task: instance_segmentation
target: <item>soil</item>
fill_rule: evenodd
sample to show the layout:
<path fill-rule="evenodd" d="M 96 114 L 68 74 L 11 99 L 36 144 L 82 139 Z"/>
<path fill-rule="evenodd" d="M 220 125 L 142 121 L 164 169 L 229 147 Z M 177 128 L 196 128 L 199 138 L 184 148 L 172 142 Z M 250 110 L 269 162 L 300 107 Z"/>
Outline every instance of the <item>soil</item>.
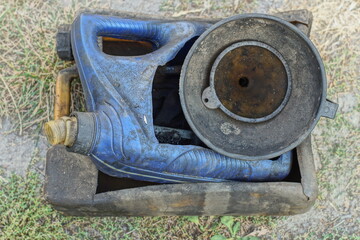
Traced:
<path fill-rule="evenodd" d="M 27 170 L 32 163 L 36 163 L 37 168 L 42 171 L 44 168 L 44 162 L 47 149 L 49 145 L 48 144 L 44 136 L 25 134 L 21 136 L 13 132 L 9 132 L 13 127 L 11 120 L 5 118 L 0 120 L 0 164 L 0 169 L 4 170 L 6 174 L 4 175 L 9 175 L 13 173 L 23 176 L 26 174 Z"/>

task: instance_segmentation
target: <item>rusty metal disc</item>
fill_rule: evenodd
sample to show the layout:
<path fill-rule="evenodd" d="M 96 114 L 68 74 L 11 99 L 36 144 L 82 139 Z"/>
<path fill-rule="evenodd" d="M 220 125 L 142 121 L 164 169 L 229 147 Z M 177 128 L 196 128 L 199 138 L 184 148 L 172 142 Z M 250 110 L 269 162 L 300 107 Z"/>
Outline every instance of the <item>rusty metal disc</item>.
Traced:
<path fill-rule="evenodd" d="M 203 97 L 203 102 L 206 107 L 211 98 L 223 112 L 235 119 L 246 122 L 260 122 L 268 120 L 272 118 L 278 114 L 286 104 L 291 91 L 291 76 L 287 65 L 282 56 L 272 47 L 260 42 L 252 41 L 243 41 L 232 45 L 224 50 L 216 59 L 212 67 L 210 74 L 210 84 L 209 89 L 204 90 Z M 209 108 L 214 109 L 211 105 Z"/>
<path fill-rule="evenodd" d="M 180 81 L 180 97 L 182 106 L 186 119 L 197 136 L 208 146 L 218 152 L 230 157 L 247 160 L 257 160 L 275 157 L 297 146 L 308 136 L 320 117 L 321 109 L 326 97 L 326 80 L 323 65 L 320 57 L 310 40 L 294 26 L 285 21 L 275 17 L 261 14 L 239 15 L 218 22 L 199 37 L 190 50 L 183 65 Z"/>

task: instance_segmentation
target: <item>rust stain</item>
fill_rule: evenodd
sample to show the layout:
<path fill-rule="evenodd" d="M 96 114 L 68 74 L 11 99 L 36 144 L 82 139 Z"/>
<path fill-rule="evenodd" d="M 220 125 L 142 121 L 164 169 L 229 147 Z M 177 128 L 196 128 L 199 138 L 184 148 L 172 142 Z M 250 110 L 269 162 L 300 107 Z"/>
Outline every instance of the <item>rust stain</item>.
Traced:
<path fill-rule="evenodd" d="M 171 204 L 170 203 L 170 207 L 177 208 L 192 206 L 197 205 L 195 204 L 194 203 L 192 199 L 186 199 L 184 200 L 178 201 Z"/>
<path fill-rule="evenodd" d="M 250 193 L 250 196 L 254 198 L 260 198 L 261 196 L 261 194 L 257 193 Z"/>
<path fill-rule="evenodd" d="M 147 204 L 147 208 L 154 212 L 158 212 L 159 210 L 158 206 L 152 203 L 148 205 Z"/>
<path fill-rule="evenodd" d="M 258 118 L 267 116 L 276 110 L 280 105 L 285 97 L 288 82 L 286 70 L 280 59 L 270 51 L 264 48 L 257 46 L 241 46 L 230 51 L 220 61 L 215 73 L 214 83 L 216 92 L 222 104 L 233 113 L 240 116 L 250 118 Z"/>

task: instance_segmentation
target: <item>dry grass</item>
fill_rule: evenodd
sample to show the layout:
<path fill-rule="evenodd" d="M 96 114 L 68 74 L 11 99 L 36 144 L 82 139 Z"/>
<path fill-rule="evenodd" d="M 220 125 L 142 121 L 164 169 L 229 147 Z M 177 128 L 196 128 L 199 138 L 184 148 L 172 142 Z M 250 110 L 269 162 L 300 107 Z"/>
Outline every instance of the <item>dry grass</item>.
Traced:
<path fill-rule="evenodd" d="M 311 38 L 318 49 L 326 67 L 328 82 L 328 98 L 340 103 L 340 108 L 335 120 L 321 120 L 313 133 L 315 145 L 321 160 L 317 162 L 319 189 L 319 198 L 314 208 L 307 214 L 286 219 L 283 223 L 282 229 L 294 233 L 303 233 L 302 238 L 317 238 L 320 231 L 328 238 L 346 238 L 346 233 L 353 233 L 358 236 L 360 235 L 359 221 L 360 217 L 359 199 L 360 195 L 360 167 L 359 163 L 360 157 L 360 124 L 359 120 L 360 104 L 360 69 L 358 65 L 360 61 L 360 2 L 344 0 L 332 1 L 317 1 L 288 1 L 280 8 L 275 10 L 296 9 L 303 6 L 314 13 L 314 20 Z M 308 229 L 300 229 L 305 225 Z M 311 225 L 306 223 L 311 219 Z M 298 231 L 293 228 L 300 228 Z"/>
<path fill-rule="evenodd" d="M 86 7 L 97 6 L 93 3 L 75 4 L 65 7 L 55 1 L 11 1 L 1 0 L 0 5 L 0 28 L 1 32 L 0 39 L 0 99 L 0 117 L 9 116 L 13 119 L 14 127 L 20 135 L 26 130 L 34 125 L 40 127 L 43 122 L 52 118 L 54 80 L 59 69 L 63 68 L 69 64 L 58 59 L 55 53 L 55 35 L 59 24 L 66 23 L 70 23 L 75 15 L 75 11 L 81 7 Z"/>
<path fill-rule="evenodd" d="M 320 195 L 315 208 L 307 214 L 288 218 L 235 218 L 235 222 L 241 222 L 239 237 L 254 232 L 261 236 L 295 238 L 324 239 L 355 238 L 360 232 L 359 226 L 360 168 L 359 163 L 360 143 L 360 127 L 354 116 L 360 112 L 360 27 L 360 2 L 348 0 L 317 0 L 291 1 L 274 0 L 269 2 L 229 0 L 218 1 L 178 0 L 167 0 L 162 6 L 162 10 L 165 15 L 214 17 L 224 17 L 243 12 L 274 12 L 286 10 L 305 8 L 313 12 L 314 22 L 311 37 L 322 57 L 327 70 L 329 99 L 340 101 L 346 96 L 352 96 L 350 100 L 356 102 L 352 104 L 345 101 L 336 120 L 321 120 L 314 133 L 314 138 L 321 160 L 317 163 Z M 39 0 L 29 1 L 12 1 L 0 0 L 0 117 L 7 116 L 13 118 L 14 127 L 20 135 L 34 126 L 40 128 L 43 122 L 52 118 L 54 80 L 58 70 L 70 65 L 58 59 L 55 54 L 55 38 L 56 28 L 59 24 L 71 22 L 77 9 L 81 7 L 99 7 L 106 8 L 106 1 L 99 2 L 73 1 L 67 5 L 59 2 Z M 87 238 L 92 237 L 109 239 L 113 238 L 134 239 L 189 239 L 194 238 L 207 239 L 219 233 L 230 238 L 228 230 L 217 217 L 203 217 L 197 220 L 177 217 L 161 218 L 107 218 L 103 219 L 71 218 L 62 217 L 44 204 L 37 190 L 32 189 L 31 195 L 26 196 L 27 188 L 38 187 L 39 183 L 31 173 L 29 178 L 17 178 L 5 179 L 0 177 L 0 198 L 5 198 L 4 202 L 0 202 L 0 239 L 2 229 L 17 229 L 20 235 L 7 236 L 25 236 L 32 238 L 52 234 L 45 230 L 55 222 L 56 229 L 52 232 L 61 239 L 69 234 L 76 238 Z M 10 207 L 18 200 L 24 204 L 29 201 L 37 205 L 27 215 L 17 211 L 13 217 L 37 223 L 38 230 L 33 229 L 32 235 L 22 229 L 16 228 L 17 222 L 10 218 L 3 218 L 1 208 L 13 213 Z M 18 184 L 25 181 L 25 191 L 18 191 Z M 76 95 L 80 94 L 79 87 L 75 87 Z M 3 197 L 12 194 L 12 198 Z"/>

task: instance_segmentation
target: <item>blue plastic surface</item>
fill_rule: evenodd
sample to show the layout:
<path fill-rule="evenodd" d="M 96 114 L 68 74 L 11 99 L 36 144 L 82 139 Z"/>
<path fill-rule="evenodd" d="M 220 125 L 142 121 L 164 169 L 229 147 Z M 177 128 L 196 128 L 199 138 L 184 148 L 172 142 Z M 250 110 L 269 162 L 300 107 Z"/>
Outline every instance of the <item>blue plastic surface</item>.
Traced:
<path fill-rule="evenodd" d="M 199 146 L 160 144 L 155 137 L 152 114 L 152 83 L 157 67 L 163 65 L 172 60 L 187 41 L 199 35 L 211 25 L 205 23 L 180 21 L 176 22 L 146 21 L 123 19 L 115 17 L 86 14 L 82 14 L 73 23 L 71 33 L 72 48 L 84 91 L 88 111 L 93 112 L 96 120 L 96 138 L 89 154 L 98 168 L 106 174 L 118 177 L 128 177 L 134 179 L 164 183 L 212 181 L 216 182 L 236 180 L 241 181 L 275 181 L 284 179 L 289 173 L 292 161 L 292 152 L 285 153 L 276 160 L 244 161 L 229 158 Z M 158 48 L 154 52 L 141 56 L 132 56 L 128 57 L 112 56 L 103 53 L 97 44 L 97 36 L 107 36 L 150 41 Z"/>

